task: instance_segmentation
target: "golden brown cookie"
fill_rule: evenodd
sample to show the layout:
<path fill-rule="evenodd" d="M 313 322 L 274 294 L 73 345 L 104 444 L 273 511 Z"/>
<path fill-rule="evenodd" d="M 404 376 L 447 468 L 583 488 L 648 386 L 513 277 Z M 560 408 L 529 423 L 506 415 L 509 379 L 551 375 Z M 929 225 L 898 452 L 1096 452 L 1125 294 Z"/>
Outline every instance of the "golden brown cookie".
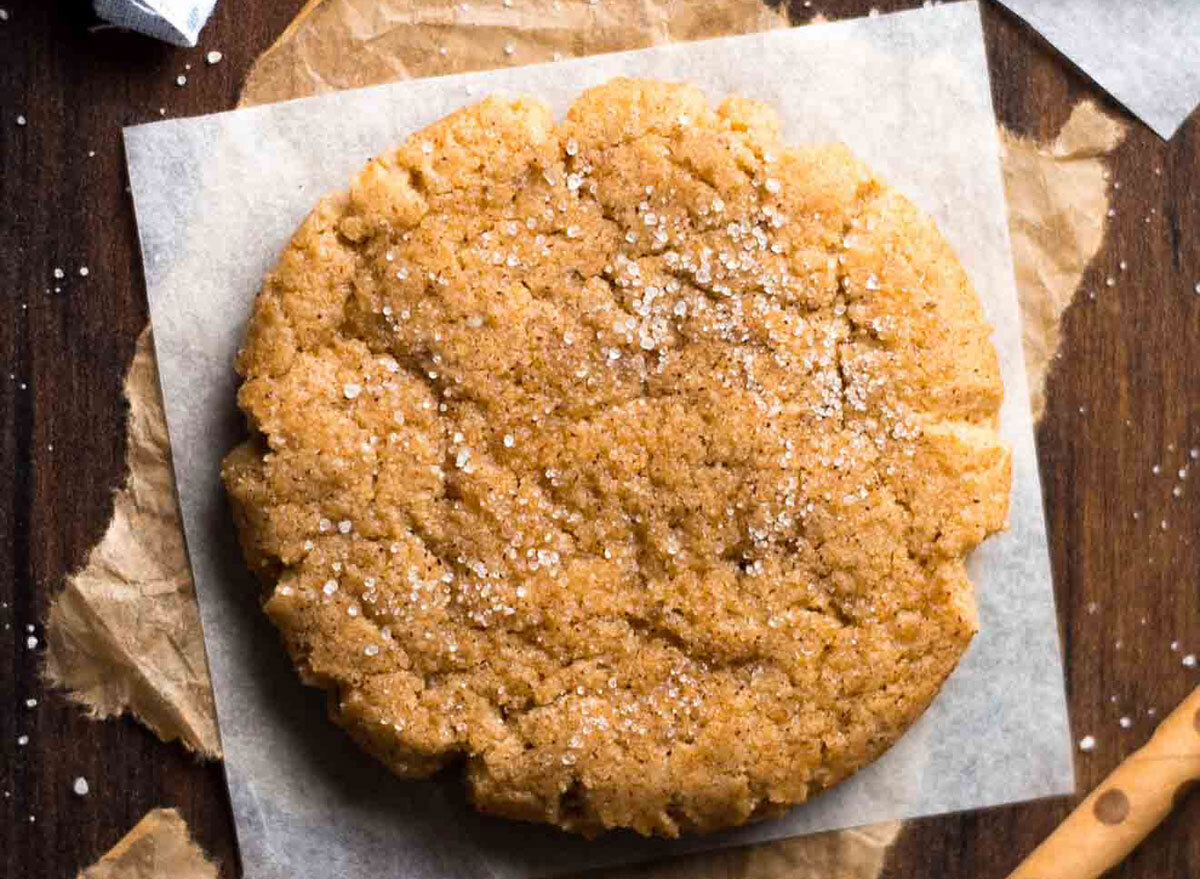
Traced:
<path fill-rule="evenodd" d="M 964 555 L 1006 519 L 1010 456 L 994 431 L 1002 390 L 988 328 L 963 269 L 933 224 L 839 145 L 784 147 L 771 109 L 737 97 L 713 109 L 695 87 L 620 79 L 581 95 L 560 124 L 540 101 L 490 99 L 442 120 L 365 166 L 347 192 L 324 199 L 298 230 L 260 292 L 237 368 L 245 379 L 238 396 L 254 437 L 229 455 L 223 469 L 247 558 L 270 592 L 266 604 L 305 680 L 330 690 L 333 718 L 398 774 L 419 777 L 461 762 L 473 800 L 484 810 L 591 834 L 616 826 L 665 836 L 715 829 L 778 813 L 843 779 L 891 745 L 933 698 L 977 629 Z"/>

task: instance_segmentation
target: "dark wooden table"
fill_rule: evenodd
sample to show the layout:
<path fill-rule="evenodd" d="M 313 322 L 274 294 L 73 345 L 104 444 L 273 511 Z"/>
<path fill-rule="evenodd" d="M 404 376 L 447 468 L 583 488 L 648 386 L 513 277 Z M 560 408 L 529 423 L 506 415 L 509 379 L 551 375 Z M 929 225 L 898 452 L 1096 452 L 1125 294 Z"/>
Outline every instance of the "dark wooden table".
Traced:
<path fill-rule="evenodd" d="M 0 0 L 10 17 L 0 24 L 0 439 L 0 657 L 0 877 L 67 877 L 96 858 L 153 806 L 176 805 L 229 878 L 237 874 L 232 824 L 220 766 L 200 764 L 128 720 L 94 722 L 39 682 L 40 646 L 29 650 L 27 625 L 39 640 L 50 595 L 99 538 L 110 513 L 112 490 L 123 481 L 124 409 L 121 380 L 147 312 L 120 138 L 121 125 L 231 108 L 253 58 L 279 35 L 302 0 L 222 0 L 197 49 L 185 51 L 112 30 L 96 30 L 83 0 Z M 1148 736 L 1159 718 L 1200 682 L 1200 672 L 1181 666 L 1183 652 L 1200 652 L 1200 466 L 1188 458 L 1200 438 L 1200 113 L 1167 144 L 1136 122 L 1112 161 L 1114 211 L 1101 251 L 1082 282 L 1097 298 L 1079 297 L 1064 319 L 1062 356 L 1050 374 L 1047 413 L 1038 436 L 1075 733 L 1096 736 L 1096 752 L 1077 756 L 1080 791 L 1089 789 Z M 1074 800 L 1059 800 L 911 822 L 889 860 L 886 877 L 1002 877 L 1066 815 Z M 996 109 L 1003 125 L 1040 139 L 1052 136 L 1079 100 L 1091 97 L 1116 114 L 1123 112 L 1018 20 L 990 3 L 984 9 Z M 1200 795 L 1194 795 L 1114 875 L 1127 879 L 1200 877 Z M 835 19 L 866 14 L 870 0 L 794 2 L 797 23 L 820 11 Z M 72 780 L 82 774 L 92 785 L 87 798 L 72 794 Z M 874 0 L 882 12 L 920 4 Z M 203 61 L 211 48 L 225 55 L 215 67 Z"/>

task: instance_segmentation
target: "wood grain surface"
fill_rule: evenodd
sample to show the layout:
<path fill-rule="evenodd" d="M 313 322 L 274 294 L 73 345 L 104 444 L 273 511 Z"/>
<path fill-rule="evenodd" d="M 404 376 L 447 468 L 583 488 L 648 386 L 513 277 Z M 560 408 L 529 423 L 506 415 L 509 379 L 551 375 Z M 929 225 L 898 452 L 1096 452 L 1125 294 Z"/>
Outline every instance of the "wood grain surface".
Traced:
<path fill-rule="evenodd" d="M 184 51 L 97 25 L 83 0 L 0 0 L 10 15 L 0 28 L 0 534 L 0 877 L 69 877 L 100 855 L 153 806 L 177 806 L 227 877 L 238 876 L 231 818 L 219 765 L 203 765 L 127 720 L 94 722 L 39 682 L 42 621 L 51 594 L 101 534 L 122 473 L 124 405 L 119 397 L 122 377 L 147 310 L 120 137 L 125 124 L 229 109 L 251 62 L 284 28 L 302 0 L 221 0 L 196 49 Z M 1200 682 L 1200 671 L 1182 665 L 1182 656 L 1200 651 L 1200 467 L 1188 454 L 1200 443 L 1200 115 L 1196 114 L 1168 144 L 1137 122 L 1113 159 L 1113 216 L 1100 254 L 1083 279 L 1083 291 L 1065 317 L 1063 353 L 1050 374 L 1047 413 L 1038 436 L 1075 735 L 1096 737 L 1095 752 L 1076 756 L 1081 795 L 1148 737 L 1155 722 Z M 1073 798 L 911 822 L 889 860 L 886 879 L 1002 878 L 1069 812 Z M 991 2 L 983 9 L 998 120 L 1018 133 L 1052 137 L 1077 101 L 1090 97 L 1115 113 L 1126 115 L 1032 31 Z M 1200 877 L 1200 796 L 1193 795 L 1114 875 L 1123 879 Z M 804 23 L 818 11 L 833 19 L 917 6 L 918 1 L 816 0 L 792 5 L 793 20 Z M 78 775 L 91 784 L 86 798 L 71 792 Z M 219 65 L 204 63 L 212 48 L 224 53 Z"/>

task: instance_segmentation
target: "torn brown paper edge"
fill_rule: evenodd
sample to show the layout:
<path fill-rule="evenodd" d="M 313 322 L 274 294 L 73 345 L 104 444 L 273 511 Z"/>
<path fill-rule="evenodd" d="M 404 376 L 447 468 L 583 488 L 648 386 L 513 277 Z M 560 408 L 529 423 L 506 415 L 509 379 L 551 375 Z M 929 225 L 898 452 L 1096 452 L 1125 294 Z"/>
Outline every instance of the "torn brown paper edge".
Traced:
<path fill-rule="evenodd" d="M 164 741 L 179 739 L 190 749 L 206 757 L 220 757 L 220 746 L 198 610 L 177 509 L 167 434 L 149 328 L 140 335 L 123 389 L 130 408 L 127 429 L 127 483 L 114 495 L 114 510 L 102 540 L 91 549 L 85 567 L 70 577 L 64 589 L 53 599 L 46 627 L 47 641 L 44 674 L 50 684 L 63 689 L 97 719 L 130 712 Z"/>
<path fill-rule="evenodd" d="M 48 625 L 47 677 L 100 718 L 129 711 L 165 740 L 176 738 L 207 757 L 219 754 L 219 744 L 196 607 L 174 499 L 174 488 L 149 331 L 142 335 L 124 388 L 130 403 L 128 482 L 116 497 L 112 522 L 86 565 L 55 600 Z M 718 13 L 664 0 L 603 4 L 603 15 L 543 0 L 527 0 L 515 25 L 476 8 L 397 0 L 311 0 L 250 70 L 239 107 L 385 81 L 544 60 L 785 26 L 783 17 L 755 0 L 721 4 Z M 1054 142 L 1045 146 L 1003 132 L 1005 179 L 1035 418 L 1044 411 L 1044 379 L 1060 340 L 1059 322 L 1103 236 L 1107 197 L 1103 158 L 1124 136 L 1124 128 L 1087 102 L 1078 106 Z M 890 825 L 798 839 L 669 864 L 623 871 L 621 877 L 694 875 L 703 863 L 715 875 L 769 875 L 767 864 L 779 862 L 796 878 L 811 861 L 815 875 L 829 875 L 828 866 L 864 857 L 864 871 L 844 874 L 875 876 L 900 825 Z"/>
<path fill-rule="evenodd" d="M 512 5 L 401 0 L 310 0 L 291 22 L 281 37 L 258 58 L 247 76 L 238 105 L 243 107 L 398 80 L 512 66 L 639 48 L 660 44 L 755 32 L 789 25 L 786 16 L 757 0 L 727 0 L 721 3 L 690 3 L 685 0 L 613 0 L 595 4 L 554 0 L 524 0 Z"/>
<path fill-rule="evenodd" d="M 1043 145 L 1001 130 L 1002 162 L 1014 266 L 1023 319 L 1023 339 L 1033 414 L 1036 423 L 1044 414 L 1046 378 L 1061 343 L 1061 317 L 1074 298 L 1087 267 L 1099 249 L 1104 236 L 1108 205 L 1105 156 L 1118 146 L 1127 132 L 1126 126 L 1103 113 L 1089 100 L 1077 105 L 1053 142 Z"/>
<path fill-rule="evenodd" d="M 617 869 L 604 869 L 575 875 L 572 879 L 876 879 L 883 869 L 888 850 L 899 834 L 903 823 L 895 821 L 876 825 L 780 840 L 736 849 L 728 849 Z"/>
<path fill-rule="evenodd" d="M 218 879 L 218 868 L 192 839 L 185 821 L 175 809 L 158 808 L 148 813 L 96 863 L 78 874 L 78 879 Z"/>

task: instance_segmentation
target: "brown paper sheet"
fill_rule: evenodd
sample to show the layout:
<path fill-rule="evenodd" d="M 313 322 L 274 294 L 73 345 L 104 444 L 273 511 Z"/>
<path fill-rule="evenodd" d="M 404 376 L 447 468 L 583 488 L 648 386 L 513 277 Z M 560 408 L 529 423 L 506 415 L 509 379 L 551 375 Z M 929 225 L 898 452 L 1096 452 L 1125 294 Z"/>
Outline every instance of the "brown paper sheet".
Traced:
<path fill-rule="evenodd" d="M 648 47 L 652 45 L 754 32 L 788 25 L 786 17 L 757 0 L 723 0 L 717 3 L 686 0 L 513 0 L 508 6 L 500 0 L 449 2 L 445 0 L 311 0 L 276 43 L 257 60 L 244 86 L 238 106 L 249 106 L 402 79 L 488 69 Z"/>
<path fill-rule="evenodd" d="M 102 718 L 128 710 L 166 740 L 178 738 L 202 755 L 219 755 L 219 744 L 199 622 L 176 509 L 165 427 L 148 331 L 141 338 L 124 389 L 130 404 L 127 484 L 116 496 L 113 518 L 104 537 L 53 604 L 48 625 L 47 677 Z M 433 0 L 312 0 L 250 71 L 238 106 L 247 106 L 405 78 L 492 68 L 786 26 L 786 18 L 756 0 L 701 4 L 670 0 L 611 0 L 593 5 L 583 0 L 515 0 L 510 8 L 498 0 L 450 4 Z M 1102 238 L 1108 199 L 1102 159 L 1123 137 L 1124 128 L 1087 103 L 1079 105 L 1053 144 L 1039 144 L 1001 132 L 1006 152 L 1004 165 L 1018 286 L 1024 312 L 1026 355 L 1036 418 L 1044 410 L 1044 378 L 1059 344 L 1059 321 Z M 688 876 L 875 877 L 900 824 L 894 824 L 786 841 L 661 865 L 603 873 L 611 879 Z"/>
<path fill-rule="evenodd" d="M 775 841 L 739 849 L 715 851 L 663 862 L 577 874 L 573 879 L 875 879 L 882 871 L 889 847 L 901 829 L 901 822 L 890 822 L 861 828 Z"/>
<path fill-rule="evenodd" d="M 165 741 L 180 739 L 190 749 L 207 757 L 219 757 L 220 749 L 213 700 L 195 596 L 177 510 L 166 427 L 149 329 L 142 332 L 124 384 L 130 410 L 127 428 L 127 482 L 115 495 L 113 516 L 101 541 L 91 549 L 85 568 L 73 575 L 52 603 L 47 624 L 46 677 L 51 684 L 64 689 L 97 719 L 129 711 Z"/>
<path fill-rule="evenodd" d="M 1119 144 L 1126 132 L 1125 126 L 1100 111 L 1092 102 L 1078 104 L 1054 141 L 1044 145 L 1000 130 L 1005 153 L 1002 161 L 1017 286 L 1023 314 L 1025 358 L 1035 422 L 1041 418 L 1045 407 L 1045 380 L 1061 342 L 1060 319 L 1072 301 L 1088 264 L 1098 251 L 1103 238 L 1108 205 L 1108 185 L 1105 179 L 1105 156 Z"/>
<path fill-rule="evenodd" d="M 176 810 L 159 808 L 148 813 L 118 843 L 95 864 L 78 874 L 78 879 L 217 879 L 218 869 L 191 839 L 186 823 Z"/>

